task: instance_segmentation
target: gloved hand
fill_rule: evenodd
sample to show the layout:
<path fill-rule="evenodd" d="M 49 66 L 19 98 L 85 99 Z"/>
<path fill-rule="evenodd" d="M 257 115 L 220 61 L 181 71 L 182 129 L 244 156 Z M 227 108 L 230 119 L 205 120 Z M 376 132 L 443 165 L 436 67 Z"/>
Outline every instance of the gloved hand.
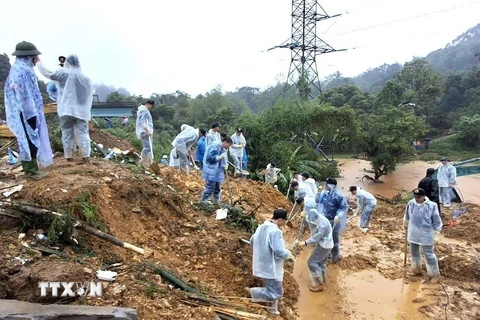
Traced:
<path fill-rule="evenodd" d="M 292 253 L 290 253 L 288 259 L 286 260 L 293 261 L 294 263 L 295 259 L 295 258 Z"/>
<path fill-rule="evenodd" d="M 246 143 L 242 143 L 241 146 L 241 147 L 245 148 L 243 147 L 246 147 Z"/>
<path fill-rule="evenodd" d="M 304 211 L 303 210 L 300 214 L 300 217 L 303 218 L 306 216 L 306 212 Z"/>
<path fill-rule="evenodd" d="M 226 153 L 223 153 L 219 156 L 217 156 L 217 160 L 221 160 L 225 158 Z"/>
<path fill-rule="evenodd" d="M 337 216 L 335 216 L 334 221 L 334 225 L 337 225 L 339 221 L 339 217 Z"/>
<path fill-rule="evenodd" d="M 228 166 L 226 166 L 223 168 L 225 173 L 227 173 L 228 170 Z"/>
<path fill-rule="evenodd" d="M 299 242 L 298 245 L 299 247 L 303 247 L 307 246 L 307 245 L 306 241 L 301 241 L 303 242 Z"/>

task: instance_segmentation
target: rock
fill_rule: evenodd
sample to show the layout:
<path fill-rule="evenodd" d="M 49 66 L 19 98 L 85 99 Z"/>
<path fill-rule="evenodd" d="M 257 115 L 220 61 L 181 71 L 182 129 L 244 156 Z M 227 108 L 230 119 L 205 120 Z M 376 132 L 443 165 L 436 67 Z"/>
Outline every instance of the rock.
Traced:
<path fill-rule="evenodd" d="M 8 247 L 8 249 L 13 250 L 14 250 L 18 247 L 17 246 L 13 244 L 9 244 Z"/>
<path fill-rule="evenodd" d="M 136 207 L 134 207 L 133 209 L 132 207 L 132 212 L 137 213 L 141 213 L 142 212 L 140 208 Z"/>
<path fill-rule="evenodd" d="M 22 320 L 33 319 L 38 320 L 57 319 L 72 320 L 76 319 L 91 320 L 106 318 L 114 320 L 137 320 L 137 310 L 129 308 L 109 307 L 80 306 L 72 305 L 45 305 L 37 304 L 14 300 L 8 300 L 0 299 L 0 319 L 17 319 Z"/>
<path fill-rule="evenodd" d="M 103 177 L 102 180 L 106 183 L 110 183 L 114 180 L 112 178 L 108 177 Z"/>
<path fill-rule="evenodd" d="M 86 268 L 83 268 L 84 273 L 87 274 L 93 274 L 93 270 L 89 268 L 85 267 Z"/>
<path fill-rule="evenodd" d="M 414 299 L 413 298 L 412 303 L 422 303 L 426 301 L 426 299 L 422 297 L 419 297 Z"/>
<path fill-rule="evenodd" d="M 117 285 L 113 287 L 112 293 L 116 295 L 119 294 L 121 294 L 125 289 L 126 291 L 126 289 L 125 285 Z"/>

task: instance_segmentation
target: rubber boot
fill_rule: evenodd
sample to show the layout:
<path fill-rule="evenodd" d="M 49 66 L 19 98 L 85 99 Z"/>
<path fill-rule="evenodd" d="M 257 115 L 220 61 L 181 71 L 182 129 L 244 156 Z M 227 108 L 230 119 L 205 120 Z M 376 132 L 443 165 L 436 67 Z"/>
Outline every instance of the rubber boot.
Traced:
<path fill-rule="evenodd" d="M 426 264 L 427 274 L 429 278 L 431 283 L 438 283 L 440 276 L 439 268 L 438 263 L 434 265 Z"/>
<path fill-rule="evenodd" d="M 21 163 L 23 170 L 25 176 L 28 177 L 32 175 L 31 161 L 21 161 Z"/>
<path fill-rule="evenodd" d="M 39 180 L 44 178 L 48 175 L 44 173 L 41 173 L 39 170 L 38 163 L 36 158 L 32 158 L 32 161 L 30 161 L 31 173 L 30 178 L 35 180 Z"/>
<path fill-rule="evenodd" d="M 278 310 L 278 304 L 279 300 L 273 300 L 275 301 L 271 302 L 271 307 L 268 308 L 267 311 L 272 314 L 279 315 L 280 315 L 280 312 Z"/>
<path fill-rule="evenodd" d="M 309 289 L 309 290 L 313 292 L 319 292 L 324 290 L 323 280 L 315 275 L 311 273 L 310 274 L 311 285 Z"/>
<path fill-rule="evenodd" d="M 411 271 L 409 272 L 409 276 L 420 276 L 422 275 L 421 262 L 421 258 L 414 258 L 412 257 Z"/>

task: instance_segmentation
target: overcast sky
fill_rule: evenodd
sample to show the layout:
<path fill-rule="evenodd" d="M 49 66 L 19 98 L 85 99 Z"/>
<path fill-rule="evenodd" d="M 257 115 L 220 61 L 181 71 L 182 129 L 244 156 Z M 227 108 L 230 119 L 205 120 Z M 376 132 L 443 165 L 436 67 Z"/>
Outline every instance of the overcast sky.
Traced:
<path fill-rule="evenodd" d="M 172 1 L 159 0 L 111 1 L 1 0 L 0 41 L 0 53 L 11 54 L 19 41 L 32 41 L 42 53 L 41 59 L 53 69 L 59 55 L 78 54 L 84 71 L 95 82 L 127 88 L 131 93 L 146 95 L 182 90 L 194 96 L 220 86 L 226 91 L 245 86 L 266 87 L 285 80 L 290 60 L 290 49 L 266 50 L 287 40 L 291 32 L 291 0 L 194 0 Z M 343 13 L 342 17 L 329 19 L 318 24 L 318 31 L 322 38 L 336 49 L 351 49 L 346 52 L 332 53 L 318 57 L 318 67 L 321 78 L 338 70 L 346 76 L 353 76 L 384 63 L 407 62 L 414 56 L 423 56 L 436 49 L 441 48 L 460 34 L 479 23 L 480 0 L 319 0 L 328 15 Z M 428 13 L 432 13 L 418 18 L 406 19 Z"/>

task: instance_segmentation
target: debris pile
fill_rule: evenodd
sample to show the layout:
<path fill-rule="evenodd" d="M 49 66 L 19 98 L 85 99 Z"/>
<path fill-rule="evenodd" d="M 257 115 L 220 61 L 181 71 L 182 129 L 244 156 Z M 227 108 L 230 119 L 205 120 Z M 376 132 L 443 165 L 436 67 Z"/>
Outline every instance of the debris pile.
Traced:
<path fill-rule="evenodd" d="M 199 199 L 204 184 L 197 172 L 187 177 L 172 168 L 161 166 L 160 176 L 136 174 L 127 166 L 103 159 L 92 159 L 89 164 L 68 163 L 62 159 L 56 159 L 54 166 L 46 169 L 48 177 L 39 181 L 21 181 L 22 175 L 17 173 L 10 185 L 23 183 L 23 189 L 13 193 L 8 204 L 2 201 L 3 218 L 14 223 L 8 229 L 0 232 L 0 249 L 4 254 L 0 262 L 0 298 L 17 299 L 30 302 L 46 302 L 39 292 L 38 281 L 98 281 L 94 271 L 111 270 L 119 273 L 113 282 L 103 282 L 103 297 L 90 297 L 70 298 L 61 302 L 91 305 L 108 305 L 137 308 L 140 319 L 195 319 L 212 318 L 214 313 L 234 316 L 234 310 L 239 310 L 238 318 L 265 319 L 265 309 L 244 301 L 244 288 L 261 284 L 251 274 L 251 247 L 239 242 L 240 238 L 249 239 L 250 234 L 229 223 L 216 219 L 212 212 L 196 209 L 192 203 Z M 234 207 L 261 222 L 270 216 L 275 208 L 290 206 L 283 195 L 268 185 L 243 179 L 230 179 L 234 201 L 239 200 Z M 291 274 L 286 272 L 284 284 L 285 293 L 280 308 L 283 319 L 293 319 L 295 314 L 293 307 L 298 297 L 297 285 Z M 120 241 L 145 250 L 146 254 L 142 255 L 110 243 L 78 226 L 78 222 L 92 227 Z M 203 295 L 194 298 L 157 272 L 163 270 Z M 29 214 L 19 206 L 28 206 L 62 215 L 47 214 L 50 218 L 45 220 L 37 215 Z M 224 188 L 222 201 L 228 204 L 228 191 Z M 219 305 L 217 301 L 228 301 L 227 305 Z M 36 234 L 44 234 L 40 241 Z"/>

